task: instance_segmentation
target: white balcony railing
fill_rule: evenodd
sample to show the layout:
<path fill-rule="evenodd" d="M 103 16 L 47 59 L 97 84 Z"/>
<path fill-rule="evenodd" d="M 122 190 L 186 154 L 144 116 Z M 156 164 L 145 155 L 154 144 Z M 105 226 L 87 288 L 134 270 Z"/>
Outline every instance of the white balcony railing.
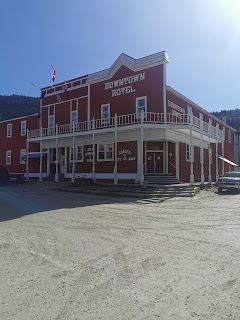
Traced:
<path fill-rule="evenodd" d="M 164 118 L 164 113 L 159 113 L 147 112 L 141 119 L 141 115 L 136 114 L 116 115 L 115 117 L 111 117 L 107 119 L 94 119 L 94 118 L 90 121 L 86 121 L 80 122 L 74 125 L 73 124 L 57 125 L 52 128 L 45 128 L 32 130 L 28 131 L 28 139 L 36 139 L 42 137 L 54 136 L 59 135 L 70 134 L 74 132 L 79 132 L 97 130 L 106 128 L 110 128 L 140 124 L 141 122 L 151 124 L 174 125 L 188 125 L 192 124 L 192 126 L 197 128 L 204 132 L 207 132 L 216 137 L 221 138 L 222 136 L 222 131 L 213 126 L 206 122 L 202 121 L 198 118 L 192 115 L 189 119 L 189 115 L 185 114 L 171 114 L 173 113 L 166 114 L 166 122 Z"/>

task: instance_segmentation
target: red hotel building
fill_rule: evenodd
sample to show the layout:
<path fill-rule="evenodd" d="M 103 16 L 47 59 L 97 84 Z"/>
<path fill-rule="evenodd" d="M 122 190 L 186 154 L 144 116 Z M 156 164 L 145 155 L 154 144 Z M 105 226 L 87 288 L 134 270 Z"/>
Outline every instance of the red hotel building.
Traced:
<path fill-rule="evenodd" d="M 55 181 L 59 182 L 59 176 L 74 181 L 76 177 L 91 177 L 95 180 L 100 181 L 119 183 L 142 183 L 148 178 L 148 174 L 171 174 L 182 182 L 213 182 L 226 171 L 233 169 L 225 160 L 220 160 L 219 156 L 234 162 L 234 129 L 218 119 L 178 92 L 166 85 L 166 66 L 169 61 L 167 54 L 163 51 L 140 59 L 135 59 L 124 54 L 120 55 L 110 68 L 96 73 L 87 75 L 42 89 L 39 125 L 28 127 L 26 146 L 26 177 L 38 176 L 40 181 L 46 176 L 55 175 Z M 1 165 L 6 165 L 2 155 Z M 36 157 L 40 168 L 36 169 Z M 35 154 L 29 151 L 36 150 Z"/>

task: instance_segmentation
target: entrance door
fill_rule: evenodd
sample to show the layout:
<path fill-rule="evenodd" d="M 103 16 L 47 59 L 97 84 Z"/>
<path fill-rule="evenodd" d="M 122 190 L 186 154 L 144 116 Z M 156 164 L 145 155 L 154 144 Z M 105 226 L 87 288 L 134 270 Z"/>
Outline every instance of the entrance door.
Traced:
<path fill-rule="evenodd" d="M 65 173 L 65 155 L 61 155 L 60 162 L 60 173 L 63 174 Z"/>
<path fill-rule="evenodd" d="M 157 151 L 148 151 L 147 154 L 147 173 L 162 173 L 163 171 L 163 152 Z"/>

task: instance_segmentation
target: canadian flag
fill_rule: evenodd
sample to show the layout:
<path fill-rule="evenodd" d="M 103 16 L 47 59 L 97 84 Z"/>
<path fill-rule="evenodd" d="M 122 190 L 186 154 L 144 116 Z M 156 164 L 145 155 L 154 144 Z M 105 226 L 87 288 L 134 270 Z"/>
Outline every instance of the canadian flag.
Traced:
<path fill-rule="evenodd" d="M 55 79 L 55 70 L 53 68 L 52 75 L 52 80 L 54 83 Z"/>

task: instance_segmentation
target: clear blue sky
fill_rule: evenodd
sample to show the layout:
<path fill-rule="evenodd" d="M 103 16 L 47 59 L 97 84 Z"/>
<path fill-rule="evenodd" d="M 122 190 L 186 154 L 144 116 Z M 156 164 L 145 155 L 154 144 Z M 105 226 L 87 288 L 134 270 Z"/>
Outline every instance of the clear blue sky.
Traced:
<path fill-rule="evenodd" d="M 109 0 L 43 0 L 39 1 L 31 0 L 0 0 L 0 33 L 1 37 L 0 58 L 0 95 L 16 94 L 34 96 L 40 96 L 40 90 L 36 87 L 31 86 L 28 82 L 32 82 L 41 87 L 48 86 L 51 82 L 51 63 L 66 80 L 110 67 L 119 55 L 123 52 L 135 58 L 139 58 L 165 49 L 171 62 L 167 66 L 167 84 L 180 92 L 209 111 L 240 108 L 240 0 L 123 0 L 119 1 Z M 56 79 L 57 83 L 61 81 L 60 77 Z"/>

